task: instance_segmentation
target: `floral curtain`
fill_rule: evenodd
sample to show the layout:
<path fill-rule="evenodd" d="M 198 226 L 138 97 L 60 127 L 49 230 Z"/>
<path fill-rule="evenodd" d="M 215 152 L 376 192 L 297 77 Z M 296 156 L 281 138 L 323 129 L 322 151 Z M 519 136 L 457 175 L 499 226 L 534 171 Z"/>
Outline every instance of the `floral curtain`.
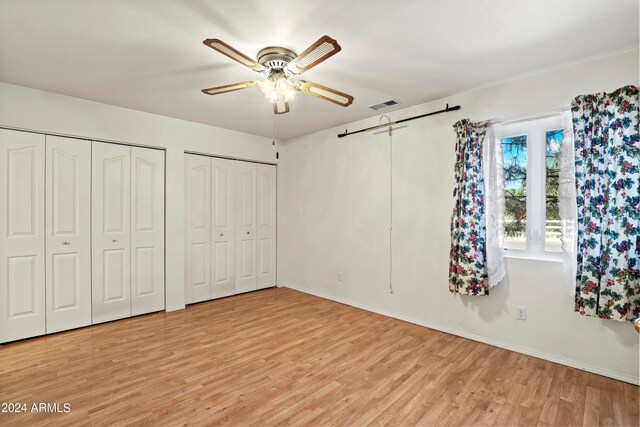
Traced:
<path fill-rule="evenodd" d="M 577 261 L 575 310 L 585 315 L 622 321 L 640 317 L 640 267 L 639 263 L 640 243 L 639 233 L 640 219 L 640 147 L 638 86 L 626 86 L 610 94 L 602 93 L 577 97 L 572 103 L 572 110 L 574 133 L 577 215 Z"/>
<path fill-rule="evenodd" d="M 486 230 L 484 180 L 482 164 L 482 150 L 487 128 L 487 122 L 475 123 L 465 119 L 454 124 L 454 129 L 457 137 L 455 150 L 456 154 L 456 160 L 454 172 L 454 207 L 451 222 L 451 232 L 452 238 L 450 255 L 449 278 L 449 288 L 451 292 L 468 295 L 489 295 L 489 284 L 486 260 Z"/>

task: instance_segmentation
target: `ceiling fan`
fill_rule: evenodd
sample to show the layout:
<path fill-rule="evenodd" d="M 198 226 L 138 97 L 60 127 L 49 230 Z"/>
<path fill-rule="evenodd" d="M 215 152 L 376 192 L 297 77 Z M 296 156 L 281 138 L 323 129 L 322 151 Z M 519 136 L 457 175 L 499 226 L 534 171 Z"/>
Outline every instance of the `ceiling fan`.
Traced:
<path fill-rule="evenodd" d="M 325 35 L 299 55 L 289 49 L 282 47 L 267 47 L 259 51 L 257 55 L 257 61 L 248 57 L 219 39 L 205 39 L 204 44 L 245 66 L 263 75 L 263 80 L 248 81 L 204 89 L 201 92 L 210 95 L 215 95 L 253 87 L 257 87 L 263 96 L 274 105 L 274 114 L 281 114 L 289 112 L 288 101 L 292 99 L 296 92 L 303 92 L 329 101 L 344 107 L 351 105 L 354 100 L 353 96 L 315 83 L 302 80 L 291 82 L 290 77 L 298 75 L 314 67 L 339 52 L 341 48 L 337 41 Z"/>

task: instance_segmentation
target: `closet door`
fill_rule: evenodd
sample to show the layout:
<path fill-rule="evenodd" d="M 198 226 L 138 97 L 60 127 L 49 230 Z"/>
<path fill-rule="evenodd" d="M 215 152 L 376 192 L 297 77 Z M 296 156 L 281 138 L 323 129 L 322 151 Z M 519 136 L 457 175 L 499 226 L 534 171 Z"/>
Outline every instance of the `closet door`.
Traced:
<path fill-rule="evenodd" d="M 257 171 L 257 288 L 259 289 L 276 286 L 276 166 L 261 164 L 256 165 Z"/>
<path fill-rule="evenodd" d="M 92 236 L 92 316 L 93 324 L 131 316 L 130 263 L 130 231 L 130 159 L 131 147 L 122 145 L 92 142 L 92 227 L 93 231 Z"/>
<path fill-rule="evenodd" d="M 237 236 L 236 240 L 237 244 L 236 253 L 236 292 L 239 293 L 257 289 L 256 259 L 256 164 L 247 162 L 237 161 L 237 168 Z"/>
<path fill-rule="evenodd" d="M 91 324 L 91 153 L 91 143 L 83 140 L 50 136 L 46 136 L 46 303 L 46 317 L 47 333 L 51 333 L 84 326 Z"/>
<path fill-rule="evenodd" d="M 210 299 L 211 295 L 211 283 L 210 279 L 211 267 L 210 249 L 211 245 L 211 159 L 208 157 L 185 154 L 185 220 L 186 224 L 185 261 L 185 268 L 186 300 L 187 304 L 193 303 Z"/>
<path fill-rule="evenodd" d="M 163 310 L 165 306 L 164 265 L 164 151 L 144 148 L 132 147 L 131 152 L 131 314 L 136 315 Z"/>
<path fill-rule="evenodd" d="M 44 220 L 45 136 L 37 134 L 0 129 L 0 343 L 45 334 L 45 224 Z"/>
<path fill-rule="evenodd" d="M 235 200 L 236 190 L 236 161 L 225 159 L 211 158 L 212 188 L 212 207 L 211 213 L 212 221 L 211 272 L 212 276 L 211 285 L 211 298 L 217 298 L 235 294 L 235 260 L 236 232 L 235 228 L 236 218 Z"/>

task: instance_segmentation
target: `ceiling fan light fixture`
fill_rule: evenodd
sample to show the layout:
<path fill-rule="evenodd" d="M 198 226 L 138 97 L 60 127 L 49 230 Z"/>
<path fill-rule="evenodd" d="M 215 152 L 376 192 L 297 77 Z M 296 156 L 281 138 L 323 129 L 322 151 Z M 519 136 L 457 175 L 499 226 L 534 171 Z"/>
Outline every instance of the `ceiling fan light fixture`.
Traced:
<path fill-rule="evenodd" d="M 258 88 L 261 93 L 269 102 L 274 103 L 284 100 L 284 101 L 288 101 L 294 98 L 296 90 L 294 86 L 284 73 L 278 70 L 275 70 L 270 73 L 268 78 L 258 83 Z"/>

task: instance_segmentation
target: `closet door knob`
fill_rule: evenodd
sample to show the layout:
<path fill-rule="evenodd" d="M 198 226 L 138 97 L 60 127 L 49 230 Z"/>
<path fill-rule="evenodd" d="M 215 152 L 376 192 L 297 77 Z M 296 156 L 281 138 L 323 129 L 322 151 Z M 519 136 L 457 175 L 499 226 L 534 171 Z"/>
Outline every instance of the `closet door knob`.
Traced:
<path fill-rule="evenodd" d="M 247 231 L 246 234 L 249 235 L 250 233 L 250 231 Z"/>
<path fill-rule="evenodd" d="M 112 241 L 112 242 L 116 243 L 114 242 L 118 242 L 118 239 L 117 238 L 113 238 Z"/>
<path fill-rule="evenodd" d="M 65 245 L 69 245 L 72 244 L 68 241 L 65 241 L 61 244 Z"/>
<path fill-rule="evenodd" d="M 220 233 L 221 238 L 223 236 L 225 235 L 222 233 Z"/>

